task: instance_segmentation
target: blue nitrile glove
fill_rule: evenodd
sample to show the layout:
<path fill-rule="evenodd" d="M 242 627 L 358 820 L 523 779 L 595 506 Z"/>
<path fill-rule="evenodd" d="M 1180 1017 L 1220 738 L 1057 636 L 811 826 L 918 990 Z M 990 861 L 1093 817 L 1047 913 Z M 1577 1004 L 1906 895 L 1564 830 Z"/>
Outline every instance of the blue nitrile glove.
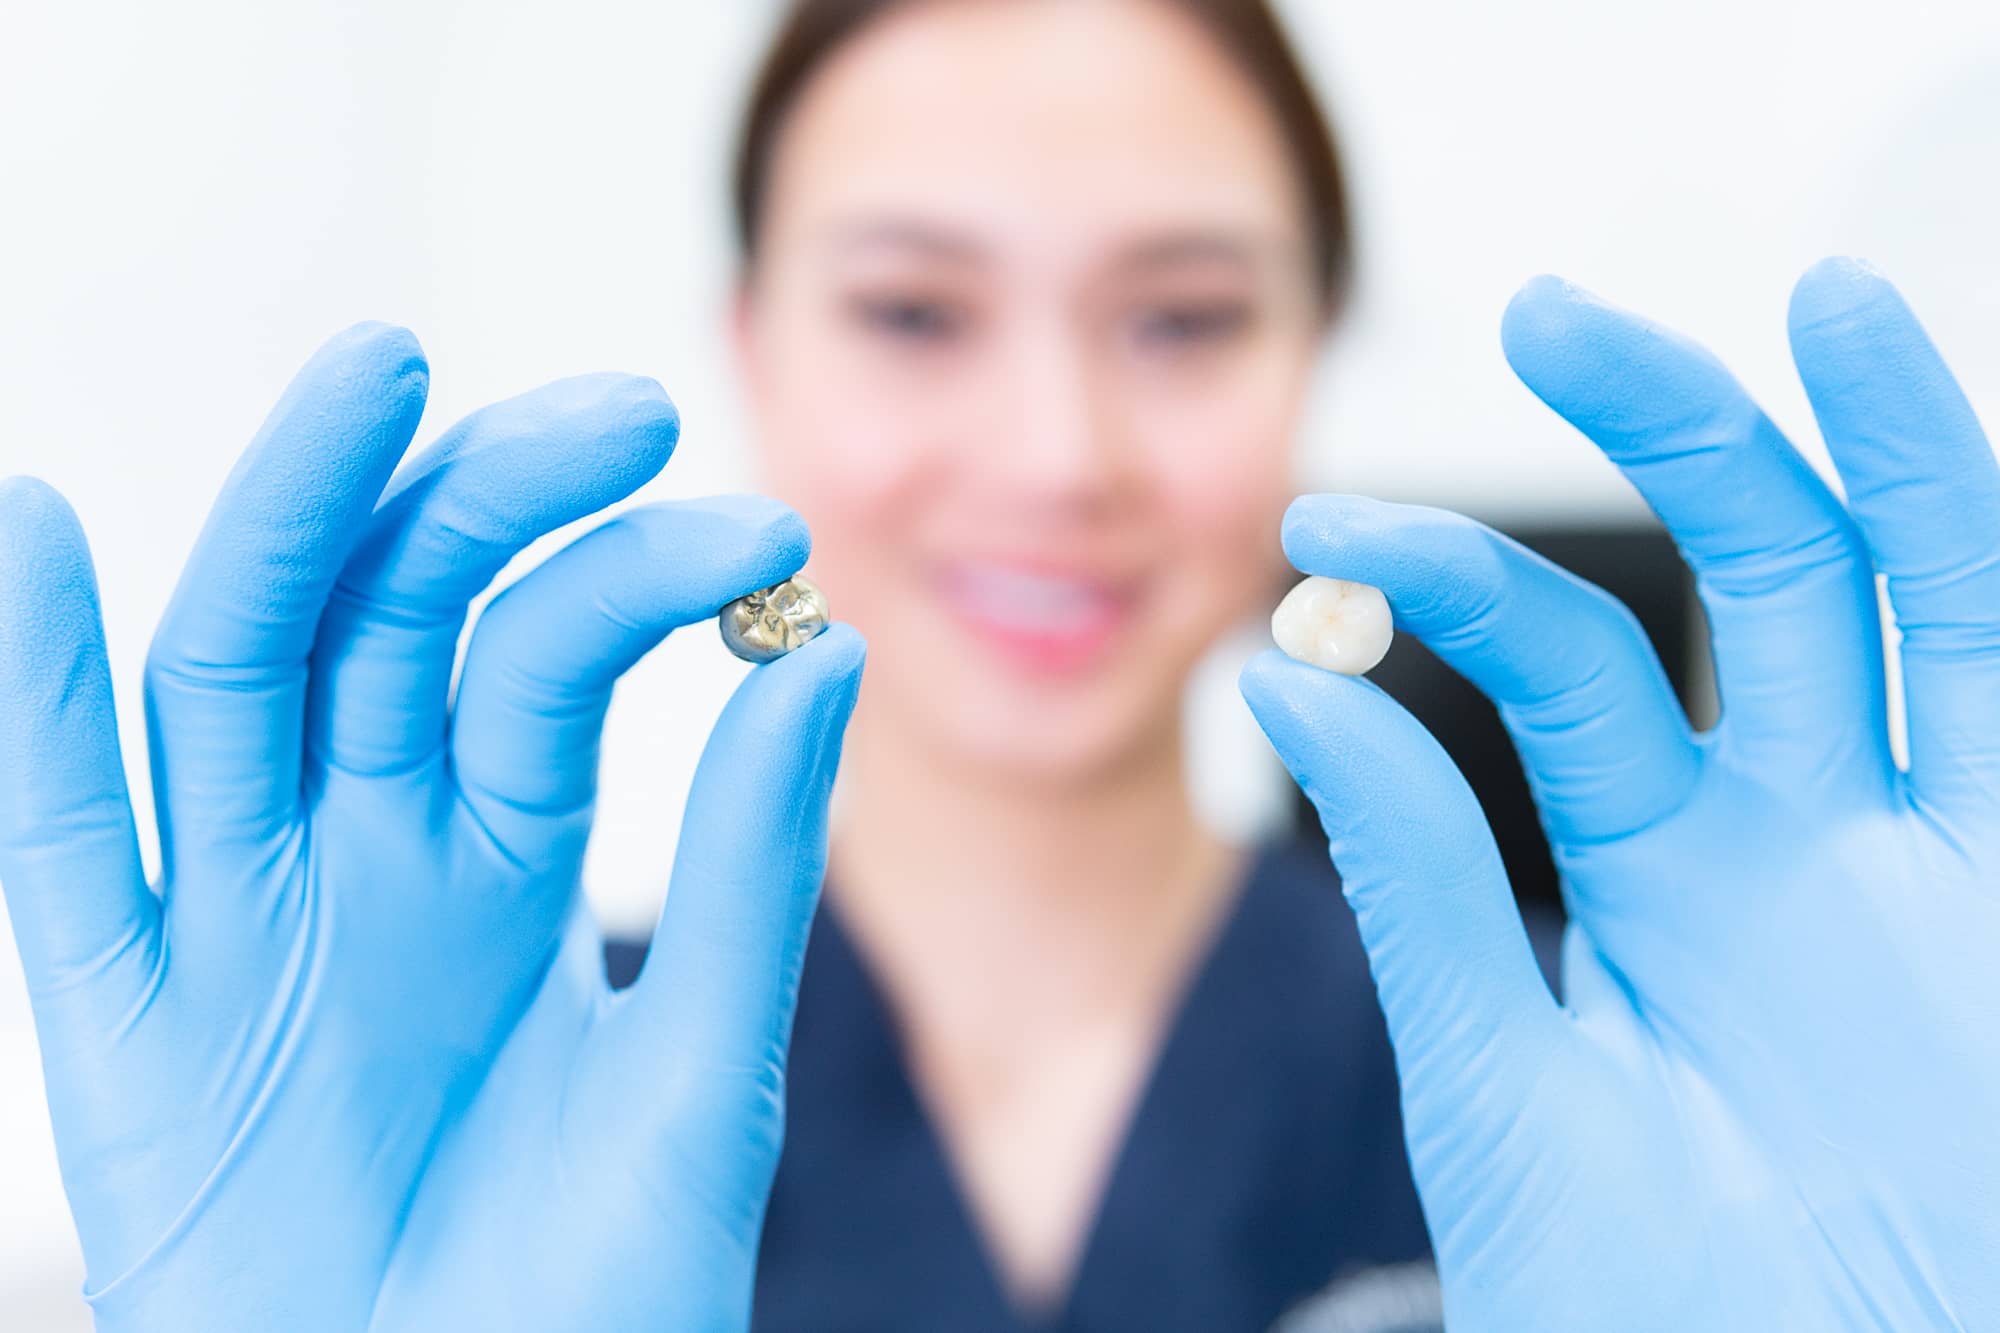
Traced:
<path fill-rule="evenodd" d="M 808 550 L 802 521 L 772 501 L 741 498 L 635 508 L 580 538 L 498 597 L 477 623 L 452 701 L 454 650 L 469 601 L 530 539 L 630 493 L 662 467 L 677 438 L 677 415 L 653 381 L 614 375 L 570 379 L 473 414 L 391 482 L 426 398 L 426 363 L 408 332 L 369 324 L 334 338 L 293 383 L 228 481 L 152 645 L 146 691 L 165 872 L 157 896 L 144 881 L 124 782 L 93 578 L 76 520 L 48 488 L 23 479 L 0 484 L 0 868 L 36 1014 L 58 1147 L 100 1328 L 165 1333 L 394 1330 L 712 1330 L 745 1326 L 761 1215 L 781 1141 L 781 1086 L 795 984 L 823 869 L 826 801 L 861 667 L 862 642 L 843 626 L 747 677 L 716 726 L 690 794 L 669 897 L 645 972 L 631 992 L 607 993 L 597 932 L 576 892 L 592 809 L 600 727 L 615 679 L 670 630 L 799 568 Z"/>
<path fill-rule="evenodd" d="M 1530 284 L 1507 313 L 1504 346 L 1522 380 L 1617 462 L 1672 531 L 1694 570 L 1710 622 L 1724 717 L 1713 733 L 1693 735 L 1635 621 L 1609 598 L 1476 524 L 1445 513 L 1328 495 L 1298 500 L 1286 520 L 1285 549 L 1302 570 L 1380 584 L 1399 620 L 1495 700 L 1520 750 L 1554 848 L 1573 922 L 1564 946 L 1565 1005 L 1557 1007 L 1537 974 L 1488 831 L 1463 781 L 1424 730 L 1377 689 L 1266 653 L 1247 669 L 1243 687 L 1264 728 L 1319 809 L 1363 933 L 1398 1054 L 1411 1157 L 1438 1255 L 1452 1332 L 2000 1329 L 2000 552 L 2000 471 L 1967 403 L 1896 291 L 1866 266 L 1833 260 L 1808 274 L 1792 303 L 1793 353 L 1849 497 L 1844 507 L 1712 356 L 1551 279 Z M 1910 756 L 1907 774 L 1892 759 L 1875 586 L 1883 573 L 1901 630 Z"/>

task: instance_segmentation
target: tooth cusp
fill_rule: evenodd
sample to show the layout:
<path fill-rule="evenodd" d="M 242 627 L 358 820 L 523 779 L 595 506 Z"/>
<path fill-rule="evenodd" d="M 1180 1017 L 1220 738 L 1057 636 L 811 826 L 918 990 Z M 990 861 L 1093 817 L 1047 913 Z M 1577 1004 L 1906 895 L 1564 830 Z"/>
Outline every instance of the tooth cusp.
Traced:
<path fill-rule="evenodd" d="M 1283 597 L 1272 617 L 1272 634 L 1279 648 L 1294 659 L 1340 674 L 1362 675 L 1380 663 L 1393 641 L 1393 616 L 1384 594 L 1372 585 L 1321 576 L 1309 576 Z"/>
<path fill-rule="evenodd" d="M 827 599 L 817 586 L 802 576 L 796 576 L 738 599 L 724 607 L 718 619 L 722 640 L 735 655 L 753 663 L 769 662 L 787 654 L 824 631 L 829 619 Z"/>

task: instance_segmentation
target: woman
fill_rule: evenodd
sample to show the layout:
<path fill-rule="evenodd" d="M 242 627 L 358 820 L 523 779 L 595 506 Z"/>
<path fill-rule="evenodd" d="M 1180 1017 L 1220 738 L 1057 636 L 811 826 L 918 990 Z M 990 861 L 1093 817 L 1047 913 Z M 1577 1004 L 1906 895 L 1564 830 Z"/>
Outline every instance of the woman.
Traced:
<path fill-rule="evenodd" d="M 807 966 L 789 1089 L 789 1139 L 760 1258 L 757 1327 L 777 1329 L 1257 1328 L 1347 1269 L 1421 1259 L 1427 1247 L 1401 1144 L 1391 1060 L 1360 949 L 1320 850 L 1228 846 L 1190 809 L 1181 711 L 1190 673 L 1219 635 L 1268 610 L 1285 568 L 1273 534 L 1293 492 L 1297 427 L 1324 333 L 1341 308 L 1352 263 L 1344 186 L 1325 124 L 1275 20 L 1261 4 L 797 4 L 751 100 L 736 189 L 746 262 L 737 326 L 767 491 L 796 504 L 814 530 L 813 569 L 872 647 L 868 681 L 847 741 L 828 897 Z"/>
<path fill-rule="evenodd" d="M 149 654 L 146 697 L 163 866 L 157 887 L 141 871 L 89 561 L 74 515 L 40 483 L 0 482 L 0 869 L 34 1007 L 62 1168 L 104 1330 L 707 1329 L 768 1328 L 1255 1328 L 1344 1268 L 1435 1253 L 1457 1329 L 1983 1328 L 2000 1316 L 2000 1057 L 1993 1052 L 2000 792 L 2000 467 L 1933 347 L 1882 277 L 1848 260 L 1813 269 L 1793 296 L 1793 353 L 1850 500 L 1837 499 L 1705 352 L 1555 281 L 1531 283 L 1507 312 L 1504 347 L 1527 385 L 1618 462 L 1677 536 L 1703 587 L 1725 717 L 1694 737 L 1628 614 L 1465 519 L 1331 495 L 1295 501 L 1280 529 L 1295 566 L 1381 585 L 1409 630 L 1500 703 L 1535 789 L 1572 910 L 1556 1006 L 1474 803 L 1434 741 L 1375 689 L 1267 652 L 1244 672 L 1243 693 L 1326 825 L 1351 925 L 1317 857 L 1219 846 L 1184 808 L 1175 702 L 1193 656 L 1267 594 L 1297 394 L 1344 270 L 1337 187 L 1262 10 L 1137 0 L 803 6 L 753 118 L 743 190 L 750 256 L 738 326 L 771 483 L 811 511 L 834 607 L 875 636 L 825 923 L 801 972 L 827 853 L 826 809 L 864 650 L 844 624 L 751 673 L 722 715 L 692 787 L 666 907 L 637 981 L 613 995 L 578 887 L 601 723 L 615 679 L 661 637 L 801 568 L 808 538 L 796 512 L 755 496 L 634 508 L 585 535 L 496 597 L 456 655 L 470 600 L 533 539 L 632 492 L 667 461 L 679 425 L 658 384 L 621 375 L 573 378 L 473 414 L 400 470 L 428 388 L 424 357 L 404 330 L 358 325 L 310 360 L 243 455 L 194 550 Z M 1405 1287 L 1342 1290 L 1300 1320 L 1387 1330 L 1426 1313 Z M 1899 618 L 1908 763 L 1891 748 L 1876 576 Z M 1385 1049 L 1361 974 L 1364 953 L 1394 1050 L 1418 1219 L 1397 1152 Z M 801 1013 L 783 1172 L 787 1044 Z"/>

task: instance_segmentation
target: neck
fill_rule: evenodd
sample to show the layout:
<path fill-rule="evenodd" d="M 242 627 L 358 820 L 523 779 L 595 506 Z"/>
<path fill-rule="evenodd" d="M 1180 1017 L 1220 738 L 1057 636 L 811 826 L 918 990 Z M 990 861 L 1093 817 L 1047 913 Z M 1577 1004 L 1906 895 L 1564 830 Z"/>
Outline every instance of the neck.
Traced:
<path fill-rule="evenodd" d="M 1239 855 L 1201 826 L 1189 804 L 1183 770 L 1183 736 L 1176 723 L 1135 753 L 1084 778 L 1052 783 L 953 770 L 892 733 L 859 724 L 850 730 L 842 808 L 831 860 L 835 910 L 906 1011 L 949 1023 L 954 1012 L 1006 1010 L 1017 1024 L 1039 1009 L 1052 1022 L 1074 1017 L 1077 1009 L 1125 1005 L 1174 989 L 1231 895 Z"/>

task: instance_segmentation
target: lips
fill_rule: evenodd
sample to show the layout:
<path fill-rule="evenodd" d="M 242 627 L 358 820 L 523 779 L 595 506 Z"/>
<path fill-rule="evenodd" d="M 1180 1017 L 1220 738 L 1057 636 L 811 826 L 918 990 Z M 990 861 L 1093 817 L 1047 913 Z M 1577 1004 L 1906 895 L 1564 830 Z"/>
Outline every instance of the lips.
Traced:
<path fill-rule="evenodd" d="M 942 599 L 956 621 L 1014 665 L 1038 673 L 1066 673 L 1086 667 L 1103 652 L 1134 611 L 1138 593 L 1138 580 L 1118 580 L 995 562 L 957 562 L 940 569 L 938 582 Z"/>

